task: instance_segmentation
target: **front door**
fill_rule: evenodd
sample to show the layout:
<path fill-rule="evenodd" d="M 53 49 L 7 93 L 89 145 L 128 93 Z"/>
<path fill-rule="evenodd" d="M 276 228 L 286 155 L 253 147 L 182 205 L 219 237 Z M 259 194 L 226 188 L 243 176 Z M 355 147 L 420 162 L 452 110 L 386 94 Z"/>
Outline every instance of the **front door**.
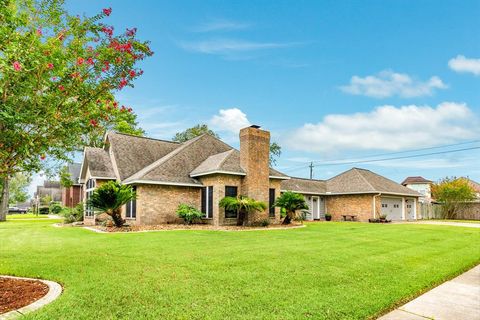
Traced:
<path fill-rule="evenodd" d="M 320 219 L 319 204 L 319 199 L 317 196 L 313 196 L 312 199 L 312 206 L 311 210 L 313 217 L 314 220 L 318 220 Z"/>
<path fill-rule="evenodd" d="M 415 215 L 414 210 L 415 203 L 413 199 L 406 199 L 405 202 L 406 218 L 409 220 L 413 220 L 415 219 Z"/>

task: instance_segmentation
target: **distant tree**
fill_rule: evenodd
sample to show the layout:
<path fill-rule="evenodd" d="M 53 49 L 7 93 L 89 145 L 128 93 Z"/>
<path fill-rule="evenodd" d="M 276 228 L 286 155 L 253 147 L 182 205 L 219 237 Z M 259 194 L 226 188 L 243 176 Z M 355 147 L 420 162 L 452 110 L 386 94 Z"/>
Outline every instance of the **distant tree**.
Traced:
<path fill-rule="evenodd" d="M 468 179 L 464 178 L 458 178 L 454 177 L 450 178 L 447 177 L 432 185 L 431 189 L 432 193 L 432 197 L 443 205 L 443 213 L 445 218 L 450 219 L 455 218 L 458 212 L 466 203 L 475 199 L 475 191 L 469 183 Z"/>
<path fill-rule="evenodd" d="M 67 166 L 65 166 L 61 168 L 59 172 L 60 182 L 61 186 L 68 188 L 72 186 L 73 184 L 72 178 Z"/>
<path fill-rule="evenodd" d="M 173 138 L 171 139 L 174 141 L 182 143 L 201 135 L 206 133 L 214 137 L 219 138 L 219 135 L 214 132 L 213 130 L 209 129 L 208 125 L 204 124 L 198 124 L 181 132 L 177 132 Z"/>
<path fill-rule="evenodd" d="M 87 202 L 87 206 L 92 206 L 96 210 L 106 214 L 110 216 L 117 227 L 122 227 L 124 223 L 124 219 L 121 216 L 121 207 L 130 201 L 135 199 L 136 195 L 131 186 L 122 184 L 115 181 L 110 181 L 104 184 L 103 184 L 94 191 Z"/>
<path fill-rule="evenodd" d="M 210 135 L 219 139 L 221 137 L 212 130 L 205 124 L 198 124 L 193 127 L 187 129 L 181 132 L 176 133 L 172 140 L 181 143 L 189 140 L 206 133 Z M 269 162 L 270 166 L 276 165 L 277 158 L 281 156 L 281 146 L 275 142 L 270 143 L 270 151 L 269 149 L 270 155 Z"/>
<path fill-rule="evenodd" d="M 43 205 L 50 205 L 51 201 L 52 203 L 52 197 L 50 195 L 46 195 L 44 196 L 40 199 L 40 203 Z"/>
<path fill-rule="evenodd" d="M 219 201 L 219 206 L 228 210 L 237 211 L 237 226 L 241 226 L 245 224 L 245 221 L 248 215 L 256 211 L 262 211 L 266 209 L 267 205 L 263 202 L 241 195 L 235 197 L 225 197 Z"/>
<path fill-rule="evenodd" d="M 309 208 L 307 204 L 303 195 L 289 191 L 288 191 L 281 194 L 281 196 L 277 198 L 274 205 L 277 207 L 284 208 L 286 211 L 286 215 L 282 224 L 290 224 L 293 219 L 295 218 L 297 210 L 308 210 Z"/>
<path fill-rule="evenodd" d="M 138 130 L 131 108 L 118 106 L 114 98 L 114 93 L 128 86 L 133 87 L 133 81 L 144 72 L 137 67 L 140 61 L 153 54 L 146 42 L 137 40 L 135 28 L 115 33 L 114 28 L 103 22 L 113 11 L 107 7 L 93 17 L 72 15 L 65 11 L 63 0 L 0 0 L 0 195 L 0 221 L 5 221 L 9 197 L 9 179 L 17 172 L 37 172 L 45 169 L 48 163 L 70 160 L 72 153 L 87 145 L 101 144 L 105 129 Z"/>
<path fill-rule="evenodd" d="M 10 181 L 9 204 L 21 203 L 27 201 L 29 197 L 27 189 L 31 182 L 31 178 L 30 176 L 20 172 L 18 172 L 12 177 Z"/>

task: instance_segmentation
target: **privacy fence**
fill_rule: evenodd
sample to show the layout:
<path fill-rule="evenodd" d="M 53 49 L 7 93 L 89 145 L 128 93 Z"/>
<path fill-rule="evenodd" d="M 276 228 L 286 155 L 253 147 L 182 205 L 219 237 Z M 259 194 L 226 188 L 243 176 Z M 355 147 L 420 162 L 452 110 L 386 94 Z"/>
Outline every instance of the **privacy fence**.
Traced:
<path fill-rule="evenodd" d="M 425 203 L 420 203 L 419 211 L 417 214 L 418 219 L 444 219 L 444 212 L 442 204 L 432 203 L 429 204 Z M 456 214 L 455 219 L 464 220 L 480 220 L 480 202 L 469 202 L 462 205 Z"/>

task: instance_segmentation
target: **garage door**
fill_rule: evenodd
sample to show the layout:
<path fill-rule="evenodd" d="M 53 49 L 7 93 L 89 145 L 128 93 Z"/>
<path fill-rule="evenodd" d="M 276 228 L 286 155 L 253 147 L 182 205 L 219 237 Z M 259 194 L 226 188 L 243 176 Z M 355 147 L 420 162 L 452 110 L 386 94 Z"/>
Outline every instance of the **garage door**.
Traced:
<path fill-rule="evenodd" d="M 400 198 L 395 198 L 381 197 L 381 213 L 385 215 L 387 215 L 387 219 L 390 220 L 402 220 L 402 199 Z"/>

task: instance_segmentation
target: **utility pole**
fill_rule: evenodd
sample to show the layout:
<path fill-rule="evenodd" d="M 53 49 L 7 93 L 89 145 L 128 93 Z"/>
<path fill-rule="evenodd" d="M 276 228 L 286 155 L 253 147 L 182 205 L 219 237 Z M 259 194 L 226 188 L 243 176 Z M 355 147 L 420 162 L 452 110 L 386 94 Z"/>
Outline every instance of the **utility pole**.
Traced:
<path fill-rule="evenodd" d="M 309 166 L 310 170 L 310 180 L 314 179 L 313 178 L 313 170 L 314 166 L 312 161 Z"/>

